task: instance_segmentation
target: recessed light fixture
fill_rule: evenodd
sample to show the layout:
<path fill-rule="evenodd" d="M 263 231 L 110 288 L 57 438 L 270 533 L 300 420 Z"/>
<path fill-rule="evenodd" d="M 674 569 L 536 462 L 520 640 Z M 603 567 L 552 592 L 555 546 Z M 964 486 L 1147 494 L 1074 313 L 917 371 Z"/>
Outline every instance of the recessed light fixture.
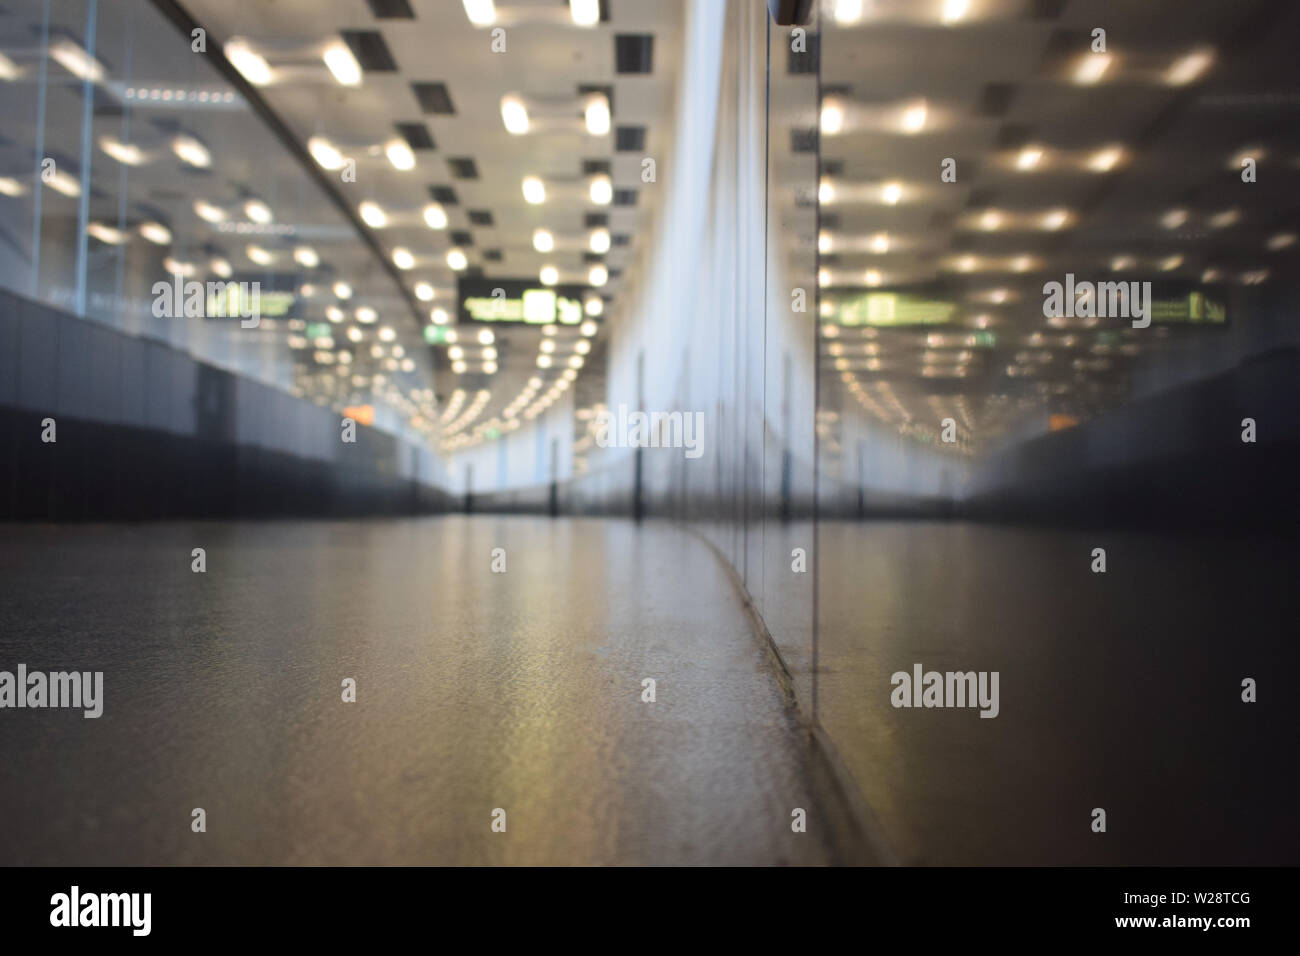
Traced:
<path fill-rule="evenodd" d="M 600 20 L 599 0 L 569 0 L 570 14 L 575 25 L 583 27 L 595 26 Z"/>
<path fill-rule="evenodd" d="M 421 301 L 431 301 L 435 296 L 435 290 L 433 286 L 426 282 L 419 282 L 414 287 L 414 293 L 417 299 Z"/>
<path fill-rule="evenodd" d="M 520 97 L 514 94 L 508 94 L 502 97 L 500 107 L 503 123 L 507 131 L 514 135 L 521 135 L 527 133 L 530 127 L 530 121 L 525 103 Z"/>
<path fill-rule="evenodd" d="M 330 170 L 336 170 L 342 168 L 345 164 L 345 160 L 341 153 L 329 140 L 322 136 L 311 136 L 307 143 L 309 151 L 317 163 L 323 168 Z"/>
<path fill-rule="evenodd" d="M 416 159 L 413 151 L 408 143 L 399 136 L 388 141 L 385 145 L 385 154 L 394 168 L 400 171 L 408 171 L 414 168 L 416 164 Z"/>
<path fill-rule="evenodd" d="M 612 201 L 613 191 L 612 183 L 609 177 L 605 175 L 599 175 L 592 178 L 589 193 L 591 201 L 598 205 L 607 205 Z"/>
<path fill-rule="evenodd" d="M 522 189 L 524 197 L 529 204 L 540 204 L 546 201 L 546 193 L 544 185 L 540 179 L 534 176 L 530 176 L 523 179 L 522 184 Z"/>
<path fill-rule="evenodd" d="M 387 217 L 383 209 L 376 203 L 372 201 L 363 201 L 358 208 L 359 213 L 364 223 L 372 228 L 383 228 L 387 222 Z"/>
<path fill-rule="evenodd" d="M 465 269 L 468 264 L 467 258 L 463 252 L 457 248 L 449 250 L 446 257 L 446 261 L 449 267 L 455 271 L 460 271 Z"/>
<path fill-rule="evenodd" d="M 104 79 L 104 68 L 96 59 L 92 57 L 81 47 L 69 40 L 64 40 L 49 46 L 49 55 L 71 73 L 84 81 L 99 83 Z"/>
<path fill-rule="evenodd" d="M 224 210 L 203 200 L 196 200 L 193 205 L 194 212 L 202 219 L 210 223 L 218 223 L 226 220 L 227 215 Z"/>
<path fill-rule="evenodd" d="M 549 286 L 554 285 L 558 282 L 558 270 L 553 266 L 543 266 L 539 273 L 539 278 L 542 283 Z"/>
<path fill-rule="evenodd" d="M 392 252 L 392 259 L 397 268 L 404 270 L 408 270 L 414 267 L 415 263 L 414 255 L 405 247 L 397 247 Z"/>
<path fill-rule="evenodd" d="M 548 230 L 542 229 L 536 229 L 533 235 L 533 245 L 535 250 L 542 253 L 548 253 L 552 251 L 554 247 L 554 241 L 553 236 Z"/>
<path fill-rule="evenodd" d="M 245 213 L 249 219 L 256 223 L 265 225 L 271 222 L 273 218 L 272 212 L 268 205 L 262 201 L 257 199 L 249 199 L 244 203 L 243 208 Z"/>
<path fill-rule="evenodd" d="M 308 246 L 298 246 L 293 253 L 293 257 L 296 262 L 306 268 L 316 268 L 319 264 L 319 257 L 315 250 Z"/>
<path fill-rule="evenodd" d="M 589 248 L 593 253 L 602 254 L 607 253 L 611 247 L 611 237 L 609 231 L 603 228 L 597 228 L 592 231 L 589 238 Z"/>
<path fill-rule="evenodd" d="M 1077 64 L 1073 73 L 1073 82 L 1080 85 L 1091 85 L 1100 81 L 1112 63 L 1110 54 L 1101 52 L 1090 52 L 1082 55 Z"/>
<path fill-rule="evenodd" d="M 154 220 L 140 224 L 139 230 L 142 237 L 156 245 L 165 245 L 171 242 L 172 235 L 169 229 Z"/>
<path fill-rule="evenodd" d="M 446 228 L 448 224 L 448 220 L 445 211 L 441 205 L 436 203 L 433 203 L 426 206 L 423 212 L 423 218 L 430 229 L 439 230 Z"/>
<path fill-rule="evenodd" d="M 493 0 L 463 0 L 463 4 L 467 17 L 474 26 L 489 26 L 495 22 L 495 9 Z"/>
<path fill-rule="evenodd" d="M 1193 82 L 1203 74 L 1212 64 L 1214 57 L 1213 49 L 1201 48 L 1192 51 L 1175 61 L 1165 75 L 1166 82 L 1172 85 L 1183 85 Z"/>
<path fill-rule="evenodd" d="M 112 158 L 125 165 L 134 166 L 141 165 L 145 160 L 144 154 L 136 145 L 124 143 L 110 136 L 104 136 L 99 141 L 101 149 Z"/>
<path fill-rule="evenodd" d="M 588 95 L 585 106 L 585 123 L 589 135 L 600 136 L 608 134 L 611 123 L 610 109 L 608 100 L 604 94 L 597 93 Z"/>
<path fill-rule="evenodd" d="M 245 40 L 236 38 L 226 42 L 223 49 L 225 56 L 245 78 L 250 83 L 256 86 L 266 85 L 272 81 L 273 75 L 270 67 L 264 57 L 254 51 Z"/>
<path fill-rule="evenodd" d="M 1043 149 L 1036 147 L 1027 147 L 1022 149 L 1017 158 L 1016 163 L 1017 168 L 1027 171 L 1037 168 L 1043 157 Z"/>
<path fill-rule="evenodd" d="M 338 83 L 347 86 L 358 86 L 362 80 L 362 71 L 360 65 L 345 42 L 341 40 L 333 40 L 323 50 L 322 57 L 326 65 Z"/>

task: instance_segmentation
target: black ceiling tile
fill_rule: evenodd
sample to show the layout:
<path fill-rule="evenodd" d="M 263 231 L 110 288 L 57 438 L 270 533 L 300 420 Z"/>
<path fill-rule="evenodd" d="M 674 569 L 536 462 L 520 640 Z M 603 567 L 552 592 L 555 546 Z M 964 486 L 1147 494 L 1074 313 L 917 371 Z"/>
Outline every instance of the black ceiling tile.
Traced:
<path fill-rule="evenodd" d="M 446 160 L 450 169 L 451 169 L 452 175 L 459 179 L 475 179 L 479 178 L 477 167 L 475 162 L 472 158 L 466 157 L 453 157 Z"/>
<path fill-rule="evenodd" d="M 632 189 L 615 189 L 613 199 L 613 204 L 617 206 L 634 206 L 637 202 L 637 191 Z"/>
<path fill-rule="evenodd" d="M 435 114 L 450 115 L 456 112 L 449 95 L 446 85 L 441 82 L 414 82 L 410 85 L 422 111 L 427 114 Z"/>
<path fill-rule="evenodd" d="M 809 153 L 816 152 L 818 140 L 818 130 L 814 128 L 792 128 L 790 132 L 791 138 L 791 150 L 796 153 Z"/>
<path fill-rule="evenodd" d="M 433 200 L 444 205 L 458 205 L 459 199 L 453 187 L 441 185 L 434 185 L 429 187 L 429 191 Z"/>
<path fill-rule="evenodd" d="M 482 256 L 486 261 L 497 262 L 501 262 L 503 258 L 502 250 L 498 249 L 487 249 L 482 251 Z"/>
<path fill-rule="evenodd" d="M 494 221 L 493 216 L 490 210 L 468 210 L 467 214 L 472 225 L 479 226 L 490 227 L 494 225 Z"/>
<path fill-rule="evenodd" d="M 341 36 L 365 72 L 395 72 L 398 68 L 381 34 L 376 31 L 350 31 L 341 31 Z"/>
<path fill-rule="evenodd" d="M 412 150 L 434 150 L 436 146 L 426 125 L 420 122 L 398 123 L 394 127 L 405 140 Z"/>
<path fill-rule="evenodd" d="M 378 19 L 414 19 L 414 14 L 407 0 L 366 0 L 373 14 Z"/>
<path fill-rule="evenodd" d="M 584 159 L 582 163 L 582 171 L 583 175 L 611 174 L 612 169 L 611 164 L 609 160 L 591 159 Z"/>
<path fill-rule="evenodd" d="M 620 74 L 647 74 L 653 71 L 653 34 L 618 34 L 614 36 L 616 72 Z"/>
<path fill-rule="evenodd" d="M 645 144 L 646 130 L 645 126 L 620 126 L 616 127 L 615 147 L 616 151 L 630 152 L 643 151 Z"/>
<path fill-rule="evenodd" d="M 470 232 L 462 230 L 457 230 L 449 232 L 449 239 L 453 246 L 469 246 L 473 245 L 473 237 Z"/>
<path fill-rule="evenodd" d="M 630 241 L 630 235 L 620 233 L 612 235 L 611 240 L 612 247 L 622 247 L 628 245 Z"/>
<path fill-rule="evenodd" d="M 590 212 L 585 214 L 585 222 L 586 228 L 596 228 L 608 226 L 608 215 L 604 213 L 592 213 Z"/>

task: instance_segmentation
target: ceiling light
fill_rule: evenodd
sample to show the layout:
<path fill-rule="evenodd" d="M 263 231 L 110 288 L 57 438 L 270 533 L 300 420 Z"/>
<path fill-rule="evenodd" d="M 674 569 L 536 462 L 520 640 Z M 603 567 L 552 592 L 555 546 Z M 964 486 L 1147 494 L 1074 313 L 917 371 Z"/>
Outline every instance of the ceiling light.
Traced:
<path fill-rule="evenodd" d="M 345 319 L 345 314 L 338 306 L 330 305 L 325 310 L 325 314 L 328 320 L 333 323 L 340 323 Z"/>
<path fill-rule="evenodd" d="M 497 372 L 498 368 L 497 363 L 493 361 L 486 361 L 482 366 L 482 371 L 486 374 L 493 374 Z"/>
<path fill-rule="evenodd" d="M 14 178 L 10 177 L 0 177 L 0 194 L 12 197 L 18 196 L 24 194 L 25 190 L 24 186 Z"/>
<path fill-rule="evenodd" d="M 19 78 L 23 73 L 12 60 L 4 54 L 0 52 L 0 81 L 13 81 Z"/>
<path fill-rule="evenodd" d="M 554 285 L 558 282 L 558 270 L 553 266 L 547 265 L 540 270 L 539 277 L 540 281 L 545 285 L 549 286 Z"/>
<path fill-rule="evenodd" d="M 353 293 L 352 287 L 347 282 L 339 281 L 334 284 L 333 291 L 337 298 L 344 301 L 350 299 Z"/>
<path fill-rule="evenodd" d="M 949 24 L 957 22 L 966 16 L 969 6 L 969 0 L 944 0 L 941 17 L 942 23 Z"/>
<path fill-rule="evenodd" d="M 503 96 L 500 105 L 501 116 L 505 127 L 508 132 L 515 135 L 521 135 L 528 132 L 530 125 L 529 118 L 525 104 L 521 98 L 513 94 Z"/>
<path fill-rule="evenodd" d="M 378 317 L 375 309 L 368 306 L 361 306 L 355 310 L 354 315 L 357 321 L 367 324 L 375 323 Z"/>
<path fill-rule="evenodd" d="M 346 336 L 352 343 L 357 343 L 363 340 L 364 336 L 364 332 L 359 328 L 354 326 L 347 329 Z"/>
<path fill-rule="evenodd" d="M 879 233 L 871 239 L 871 249 L 873 253 L 880 254 L 887 253 L 890 247 L 890 241 L 887 233 Z"/>
<path fill-rule="evenodd" d="M 449 267 L 455 271 L 460 271 L 465 269 L 468 263 L 465 254 L 459 248 L 454 248 L 449 250 L 446 257 L 446 261 Z"/>
<path fill-rule="evenodd" d="M 539 346 L 539 351 L 543 354 L 551 354 L 555 352 L 557 347 L 554 340 L 549 338 L 542 340 Z"/>
<path fill-rule="evenodd" d="M 103 243 L 117 246 L 126 240 L 126 234 L 120 230 L 112 228 L 104 224 L 96 222 L 91 222 L 87 225 L 86 232 Z"/>
<path fill-rule="evenodd" d="M 273 218 L 272 212 L 267 204 L 257 199 L 249 199 L 243 204 L 243 209 L 248 218 L 254 222 L 260 224 L 267 224 L 271 222 Z"/>
<path fill-rule="evenodd" d="M 540 204 L 544 202 L 546 198 L 546 194 L 544 185 L 540 179 L 536 177 L 531 176 L 525 178 L 522 182 L 522 186 L 523 194 L 527 202 L 531 204 Z"/>
<path fill-rule="evenodd" d="M 203 200 L 196 200 L 193 205 L 194 212 L 202 219 L 210 223 L 218 223 L 223 221 L 227 218 L 226 213 L 222 209 Z"/>
<path fill-rule="evenodd" d="M 1099 150 L 1090 156 L 1087 162 L 1089 168 L 1098 172 L 1108 172 L 1118 164 L 1123 157 L 1123 149 L 1118 146 L 1111 146 Z"/>
<path fill-rule="evenodd" d="M 1160 261 L 1159 266 L 1162 271 L 1171 271 L 1175 270 L 1181 266 L 1184 258 L 1180 255 L 1172 255 Z"/>
<path fill-rule="evenodd" d="M 1194 81 L 1209 68 L 1214 58 L 1213 51 L 1207 48 L 1202 48 L 1191 52 L 1178 59 L 1169 69 L 1165 75 L 1166 82 L 1175 85 L 1183 85 Z"/>
<path fill-rule="evenodd" d="M 576 369 L 583 367 L 585 361 L 583 357 L 579 355 L 573 355 L 568 360 L 569 368 Z"/>
<path fill-rule="evenodd" d="M 463 4 L 467 17 L 474 26 L 489 26 L 495 21 L 495 10 L 493 0 L 463 0 Z"/>
<path fill-rule="evenodd" d="M 414 295 L 421 301 L 431 301 L 435 296 L 435 290 L 433 286 L 426 282 L 419 282 L 414 287 Z"/>
<path fill-rule="evenodd" d="M 436 203 L 433 203 L 426 206 L 423 212 L 423 218 L 430 229 L 439 230 L 446 228 L 448 221 L 445 211 L 442 206 Z"/>
<path fill-rule="evenodd" d="M 592 231 L 589 238 L 589 248 L 593 253 L 602 254 L 607 253 L 611 247 L 611 236 L 607 229 L 601 228 L 597 228 Z"/>
<path fill-rule="evenodd" d="M 1083 55 L 1078 62 L 1073 75 L 1073 82 L 1082 85 L 1089 85 L 1098 83 L 1111 64 L 1111 56 L 1107 53 L 1091 52 Z"/>
<path fill-rule="evenodd" d="M 396 337 L 396 333 L 393 328 L 385 326 L 380 328 L 377 333 L 378 337 L 381 341 L 388 342 L 394 341 Z"/>
<path fill-rule="evenodd" d="M 831 183 L 827 180 L 823 179 L 819 184 L 818 195 L 818 202 L 824 204 L 832 202 L 835 197 L 835 192 Z"/>
<path fill-rule="evenodd" d="M 590 135 L 599 136 L 608 134 L 611 123 L 610 110 L 608 100 L 604 94 L 593 94 L 587 98 L 585 109 L 585 121 L 587 130 Z"/>
<path fill-rule="evenodd" d="M 612 200 L 613 191 L 611 179 L 603 174 L 592 178 L 589 192 L 591 201 L 598 205 L 608 205 Z"/>
<path fill-rule="evenodd" d="M 246 248 L 245 252 L 248 258 L 253 262 L 259 265 L 266 266 L 270 265 L 274 260 L 274 255 L 264 248 L 257 245 L 250 244 Z"/>
<path fill-rule="evenodd" d="M 1126 255 L 1121 255 L 1112 259 L 1111 264 L 1111 269 L 1115 271 L 1122 271 L 1130 269 L 1134 267 L 1136 263 L 1134 257 Z"/>
<path fill-rule="evenodd" d="M 81 192 L 81 186 L 77 179 L 61 169 L 56 169 L 55 173 L 49 180 L 45 181 L 46 185 L 65 196 L 72 197 L 78 197 Z"/>
<path fill-rule="evenodd" d="M 230 263 L 227 259 L 220 257 L 216 257 L 210 260 L 209 267 L 212 272 L 220 278 L 227 279 L 233 274 L 233 269 Z"/>
<path fill-rule="evenodd" d="M 494 333 L 489 329 L 482 329 L 478 334 L 478 340 L 481 345 L 490 345 L 494 343 L 495 339 Z"/>
<path fill-rule="evenodd" d="M 413 151 L 408 143 L 404 139 L 397 137 L 388 141 L 385 146 L 385 154 L 394 168 L 400 171 L 408 171 L 414 168 L 416 164 L 416 159 Z"/>
<path fill-rule="evenodd" d="M 570 14 L 575 25 L 583 27 L 590 27 L 596 25 L 600 20 L 599 0 L 569 0 Z"/>
<path fill-rule="evenodd" d="M 256 86 L 266 85 L 272 81 L 272 73 L 267 61 L 244 41 L 239 39 L 233 39 L 226 42 L 223 49 L 226 57 L 245 78 L 249 82 Z"/>
<path fill-rule="evenodd" d="M 603 313 L 603 300 L 597 296 L 590 296 L 585 303 L 585 312 L 588 316 L 597 317 Z"/>
<path fill-rule="evenodd" d="M 1001 227 L 1002 219 L 1000 213 L 991 209 L 984 212 L 980 220 L 980 225 L 982 229 L 989 231 L 994 231 Z"/>
<path fill-rule="evenodd" d="M 885 203 L 891 205 L 897 204 L 901 198 L 902 188 L 900 184 L 896 183 L 889 183 L 883 188 L 882 197 Z"/>
<path fill-rule="evenodd" d="M 392 259 L 397 268 L 404 270 L 408 270 L 414 267 L 415 263 L 414 257 L 410 251 L 404 247 L 396 247 L 392 253 Z"/>
<path fill-rule="evenodd" d="M 452 369 L 455 374 L 464 374 L 467 370 L 467 364 L 463 361 L 457 361 L 452 363 Z"/>
<path fill-rule="evenodd" d="M 358 62 L 345 42 L 341 40 L 333 40 L 327 45 L 322 54 L 324 62 L 338 83 L 345 86 L 358 86 L 362 80 L 362 71 Z"/>
<path fill-rule="evenodd" d="M 1278 251 L 1288 247 L 1296 242 L 1296 235 L 1291 233 L 1283 233 L 1272 236 L 1267 242 L 1266 246 L 1269 251 Z"/>
<path fill-rule="evenodd" d="M 596 335 L 598 330 L 598 324 L 592 321 L 584 321 L 581 325 L 579 330 L 581 335 L 588 337 L 592 337 Z"/>
<path fill-rule="evenodd" d="M 823 104 L 820 119 L 821 132 L 830 135 L 838 134 L 843 129 L 844 111 L 838 104 L 828 101 Z"/>
<path fill-rule="evenodd" d="M 844 24 L 854 24 L 861 20 L 863 12 L 863 0 L 836 0 L 834 8 L 834 17 L 837 23 Z"/>
<path fill-rule="evenodd" d="M 136 145 L 124 143 L 110 136 L 105 136 L 100 139 L 99 143 L 104 152 L 120 163 L 131 166 L 138 166 L 146 160 L 144 154 Z"/>
<path fill-rule="evenodd" d="M 823 254 L 830 253 L 832 248 L 832 240 L 830 234 L 824 231 L 819 234 L 818 241 L 818 251 Z"/>
<path fill-rule="evenodd" d="M 441 308 L 436 308 L 430 311 L 430 318 L 433 323 L 439 325 L 443 325 L 447 324 L 449 320 L 449 316 L 445 309 Z M 447 341 L 455 341 L 454 332 L 448 332 L 448 336 Z"/>
<path fill-rule="evenodd" d="M 1016 161 L 1017 168 L 1024 170 L 1032 170 L 1038 166 L 1043 157 L 1043 150 L 1036 147 L 1026 147 L 1019 154 Z"/>
<path fill-rule="evenodd" d="M 171 146 L 176 156 L 189 165 L 199 168 L 208 168 L 211 164 L 211 155 L 207 148 L 194 137 L 186 135 L 179 135 L 173 139 Z"/>
<path fill-rule="evenodd" d="M 864 278 L 867 285 L 870 286 L 879 286 L 882 281 L 881 273 L 875 270 L 868 270 L 865 274 Z"/>
<path fill-rule="evenodd" d="M 901 120 L 901 127 L 905 133 L 914 134 L 919 132 L 924 128 L 928 114 L 928 109 L 926 101 L 922 100 L 907 107 L 903 112 Z"/>
<path fill-rule="evenodd" d="M 314 136 L 308 139 L 308 148 L 315 161 L 322 167 L 329 170 L 336 170 L 342 168 L 345 164 L 345 159 L 336 147 L 327 138 L 320 136 Z"/>
<path fill-rule="evenodd" d="M 172 235 L 169 229 L 154 220 L 140 224 L 139 230 L 143 238 L 157 245 L 165 245 L 171 242 Z"/>
<path fill-rule="evenodd" d="M 293 253 L 293 257 L 296 262 L 304 267 L 309 269 L 316 268 L 319 264 L 319 257 L 315 250 L 308 246 L 298 246 Z"/>
<path fill-rule="evenodd" d="M 1237 223 L 1240 218 L 1240 214 L 1238 210 L 1234 208 L 1225 210 L 1211 216 L 1208 221 L 1211 227 L 1216 229 L 1229 227 Z"/>
<path fill-rule="evenodd" d="M 49 55 L 71 73 L 84 81 L 99 83 L 104 77 L 104 67 L 73 41 L 63 40 L 49 47 Z"/>
<path fill-rule="evenodd" d="M 608 280 L 608 272 L 605 266 L 598 264 L 589 269 L 588 280 L 589 284 L 594 287 L 600 287 L 605 285 Z"/>
<path fill-rule="evenodd" d="M 818 282 L 819 286 L 828 286 L 831 282 L 831 276 L 829 270 L 825 269 L 821 269 L 818 273 Z"/>
<path fill-rule="evenodd" d="M 1161 216 L 1160 222 L 1165 229 L 1177 229 L 1184 225 L 1187 221 L 1189 215 L 1186 209 L 1176 208 L 1170 210 Z"/>
<path fill-rule="evenodd" d="M 1057 230 L 1062 228 L 1069 222 L 1070 216 L 1068 210 L 1055 210 L 1045 215 L 1043 219 L 1043 227 L 1049 230 Z"/>
<path fill-rule="evenodd" d="M 372 201 L 365 201 L 360 204 L 359 209 L 359 213 L 364 223 L 373 228 L 381 228 L 385 226 L 387 222 L 386 214 L 378 204 Z"/>
<path fill-rule="evenodd" d="M 481 358 L 487 361 L 495 361 L 498 356 L 497 350 L 493 347 L 486 347 L 481 352 Z"/>
<path fill-rule="evenodd" d="M 169 256 L 164 258 L 163 263 L 164 268 L 169 275 L 179 275 L 185 278 L 191 277 L 195 273 L 196 269 L 193 263 L 181 261 Z"/>
<path fill-rule="evenodd" d="M 552 234 L 548 231 L 544 229 L 536 229 L 533 235 L 533 245 L 535 250 L 542 253 L 548 253 L 552 251 L 554 247 L 554 242 Z"/>

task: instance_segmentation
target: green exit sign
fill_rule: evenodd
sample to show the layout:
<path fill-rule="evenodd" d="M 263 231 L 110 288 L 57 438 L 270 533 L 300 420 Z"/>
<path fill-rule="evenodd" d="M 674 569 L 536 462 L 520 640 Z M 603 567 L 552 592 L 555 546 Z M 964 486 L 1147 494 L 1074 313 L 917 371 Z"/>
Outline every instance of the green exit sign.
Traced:
<path fill-rule="evenodd" d="M 449 337 L 450 327 L 439 325 L 426 325 L 423 329 L 423 333 L 426 343 L 433 345 L 446 344 L 450 341 Z"/>

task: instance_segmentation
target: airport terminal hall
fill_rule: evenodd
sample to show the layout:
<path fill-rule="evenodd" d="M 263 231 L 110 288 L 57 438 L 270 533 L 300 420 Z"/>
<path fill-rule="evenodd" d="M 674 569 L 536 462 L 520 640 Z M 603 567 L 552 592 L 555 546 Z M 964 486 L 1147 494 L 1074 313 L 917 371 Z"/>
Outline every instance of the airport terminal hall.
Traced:
<path fill-rule="evenodd" d="M 342 872 L 327 895 L 411 868 L 870 868 L 882 891 L 900 866 L 978 893 L 985 874 L 1029 891 L 1086 872 L 1131 874 L 1077 907 L 1115 934 L 1121 917 L 1250 922 L 1253 872 L 1299 865 L 1300 649 L 1300 4 L 1292 0 L 0 0 L 0 867 L 15 882 L 64 871 L 21 919 L 130 937 L 150 930 L 106 896 L 189 884 L 278 893 L 274 868 Z M 153 898 L 158 931 L 181 910 Z M 1185 868 L 1179 879 L 1145 879 L 1146 868 Z"/>

